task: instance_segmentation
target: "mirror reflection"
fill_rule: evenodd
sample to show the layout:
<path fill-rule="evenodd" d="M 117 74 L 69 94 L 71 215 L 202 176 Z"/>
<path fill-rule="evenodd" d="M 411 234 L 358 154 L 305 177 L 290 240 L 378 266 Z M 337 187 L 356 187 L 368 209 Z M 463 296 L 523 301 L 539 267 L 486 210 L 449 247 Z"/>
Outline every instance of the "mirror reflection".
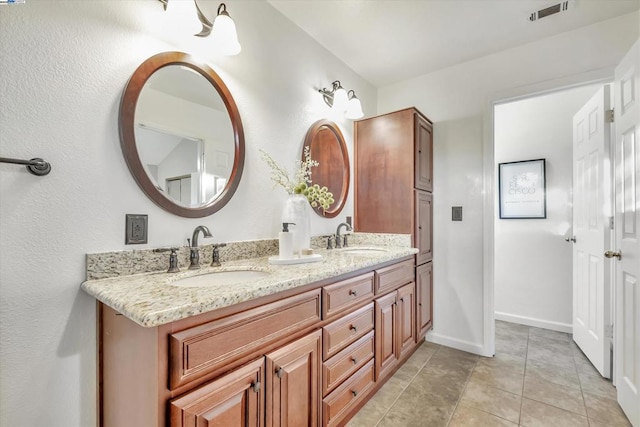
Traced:
<path fill-rule="evenodd" d="M 166 197 L 183 207 L 196 208 L 209 204 L 224 190 L 231 174 L 235 144 L 232 124 L 224 103 L 217 91 L 205 77 L 190 68 L 180 65 L 169 65 L 154 72 L 142 88 L 135 111 L 135 138 L 137 151 L 146 173 L 158 190 Z"/>
<path fill-rule="evenodd" d="M 327 120 L 320 120 L 312 125 L 307 134 L 304 145 L 310 147 L 311 158 L 319 162 L 319 166 L 312 168 L 312 183 L 327 187 L 334 196 L 334 202 L 325 212 L 320 208 L 314 208 L 319 215 L 330 218 L 337 216 L 344 206 L 348 194 L 349 182 L 349 162 L 347 150 L 343 135 L 336 124 Z"/>

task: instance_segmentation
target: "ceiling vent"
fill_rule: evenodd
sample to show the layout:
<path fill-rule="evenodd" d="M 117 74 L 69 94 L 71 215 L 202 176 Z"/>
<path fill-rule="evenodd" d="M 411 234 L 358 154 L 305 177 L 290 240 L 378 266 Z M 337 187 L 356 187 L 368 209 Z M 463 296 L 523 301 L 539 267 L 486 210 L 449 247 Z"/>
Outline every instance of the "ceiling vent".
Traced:
<path fill-rule="evenodd" d="M 540 10 L 531 14 L 529 18 L 532 22 L 558 13 L 567 11 L 569 6 L 569 1 L 565 1 L 548 7 Z"/>

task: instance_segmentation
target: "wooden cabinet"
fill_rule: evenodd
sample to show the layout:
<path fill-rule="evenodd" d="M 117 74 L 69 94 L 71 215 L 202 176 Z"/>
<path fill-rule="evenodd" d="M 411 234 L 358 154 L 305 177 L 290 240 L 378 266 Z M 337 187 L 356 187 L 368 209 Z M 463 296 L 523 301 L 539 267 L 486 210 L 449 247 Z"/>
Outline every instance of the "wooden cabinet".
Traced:
<path fill-rule="evenodd" d="M 226 426 L 248 426 L 253 427 L 264 426 L 264 362 L 261 358 L 224 376 L 171 401 L 169 405 L 171 427 L 203 427 Z"/>
<path fill-rule="evenodd" d="M 307 336 L 266 355 L 267 388 L 266 393 L 266 427 L 303 426 L 316 427 L 321 426 L 320 410 L 321 394 L 320 366 L 321 362 L 321 331 L 317 330 Z"/>
<path fill-rule="evenodd" d="M 412 282 L 397 290 L 398 332 L 398 355 L 400 359 L 404 358 L 415 345 L 416 341 L 416 298 L 415 283 Z"/>
<path fill-rule="evenodd" d="M 375 375 L 376 381 L 385 376 L 393 369 L 397 361 L 399 353 L 398 351 L 397 324 L 397 306 L 396 302 L 397 298 L 396 292 L 391 293 L 379 298 L 375 302 L 375 318 L 376 322 L 375 327 Z"/>
<path fill-rule="evenodd" d="M 416 227 L 414 231 L 415 241 L 415 246 L 420 250 L 416 257 L 416 266 L 432 260 L 433 256 L 432 217 L 433 219 L 433 194 L 422 191 L 416 190 L 415 195 L 416 200 L 415 205 L 416 210 L 415 215 L 417 219 L 416 223 Z"/>
<path fill-rule="evenodd" d="M 415 163 L 415 188 L 429 192 L 433 191 L 433 128 L 431 122 L 418 113 L 414 116 L 415 134 L 415 151 L 414 155 Z"/>
<path fill-rule="evenodd" d="M 432 285 L 433 281 L 432 274 L 432 262 L 427 263 L 416 267 L 416 296 L 417 302 L 416 325 L 418 335 L 418 339 L 424 337 L 432 325 Z"/>

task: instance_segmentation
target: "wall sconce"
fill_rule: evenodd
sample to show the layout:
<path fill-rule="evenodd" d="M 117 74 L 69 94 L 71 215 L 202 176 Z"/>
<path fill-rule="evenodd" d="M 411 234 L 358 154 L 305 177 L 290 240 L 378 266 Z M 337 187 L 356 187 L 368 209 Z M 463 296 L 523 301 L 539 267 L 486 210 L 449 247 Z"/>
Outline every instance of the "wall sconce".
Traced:
<path fill-rule="evenodd" d="M 341 85 L 340 81 L 337 80 L 332 83 L 332 87 L 330 90 L 326 88 L 320 89 L 318 90 L 323 96 L 325 103 L 335 111 L 339 113 L 344 114 L 347 119 L 353 120 L 358 119 L 364 116 L 362 109 L 361 103 L 355 94 L 355 91 L 351 90 L 347 92 Z"/>
<path fill-rule="evenodd" d="M 196 0 L 193 0 L 193 4 L 195 7 L 194 13 L 202 26 L 202 30 L 198 33 L 193 35 L 200 37 L 206 37 L 212 35 L 214 45 L 219 52 L 224 55 L 231 56 L 238 54 L 241 50 L 241 46 L 238 41 L 237 33 L 235 24 L 227 12 L 225 3 L 221 3 L 217 10 L 217 15 L 213 23 L 206 17 L 197 4 Z M 169 0 L 158 0 L 163 4 L 164 10 L 168 10 Z M 180 0 L 190 2 L 191 0 Z"/>

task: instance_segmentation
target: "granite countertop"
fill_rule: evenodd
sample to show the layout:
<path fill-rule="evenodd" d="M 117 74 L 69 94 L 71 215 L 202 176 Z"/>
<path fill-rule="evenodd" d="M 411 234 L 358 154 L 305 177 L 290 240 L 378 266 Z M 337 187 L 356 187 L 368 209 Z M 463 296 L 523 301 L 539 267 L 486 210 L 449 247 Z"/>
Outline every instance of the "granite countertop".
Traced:
<path fill-rule="evenodd" d="M 222 267 L 204 267 L 198 270 L 184 270 L 178 273 L 156 272 L 85 281 L 82 285 L 83 290 L 105 304 L 144 327 L 154 327 L 246 301 L 288 290 L 308 284 L 416 254 L 418 250 L 410 247 L 378 246 L 367 245 L 347 248 L 352 249 L 360 247 L 385 249 L 368 253 L 351 254 L 341 249 L 327 250 L 317 250 L 323 257 L 322 261 L 295 265 L 270 265 L 265 257 L 223 262 Z M 249 280 L 231 285 L 208 285 L 204 287 L 181 287 L 170 284 L 184 278 L 220 271 L 233 271 L 236 270 L 252 270 L 268 272 L 267 276 Z"/>

